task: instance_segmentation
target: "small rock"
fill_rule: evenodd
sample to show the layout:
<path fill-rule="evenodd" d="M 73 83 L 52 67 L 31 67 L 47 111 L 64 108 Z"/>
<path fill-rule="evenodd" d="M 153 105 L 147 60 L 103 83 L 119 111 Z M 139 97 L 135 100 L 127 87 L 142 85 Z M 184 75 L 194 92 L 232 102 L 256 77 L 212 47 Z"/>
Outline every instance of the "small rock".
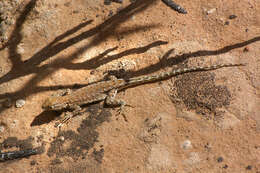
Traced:
<path fill-rule="evenodd" d="M 249 164 L 246 168 L 246 170 L 251 170 L 252 168 L 251 164 L 250 166 Z"/>
<path fill-rule="evenodd" d="M 25 100 L 21 99 L 20 99 L 18 100 L 17 100 L 15 104 L 16 108 L 20 108 L 24 106 L 25 104 Z"/>
<path fill-rule="evenodd" d="M 63 141 L 65 140 L 64 136 L 60 136 L 59 138 L 62 142 Z"/>
<path fill-rule="evenodd" d="M 226 164 L 222 167 L 225 169 L 229 168 L 228 167 L 228 165 Z"/>
<path fill-rule="evenodd" d="M 214 9 L 211 9 L 207 11 L 207 15 L 210 14 L 214 13 L 216 10 L 216 8 L 212 8 Z"/>
<path fill-rule="evenodd" d="M 192 145 L 190 140 L 186 140 L 181 144 L 181 148 L 184 149 L 188 149 L 192 148 Z"/>
<path fill-rule="evenodd" d="M 11 127 L 13 128 L 17 127 L 17 126 L 19 123 L 19 121 L 17 120 L 13 120 L 11 123 Z"/>
<path fill-rule="evenodd" d="M 217 162 L 219 162 L 219 163 L 223 161 L 224 160 L 223 157 L 219 156 L 221 157 L 218 157 Z"/>
<path fill-rule="evenodd" d="M 230 22 L 228 21 L 226 21 L 224 25 L 229 25 Z"/>
<path fill-rule="evenodd" d="M 249 48 L 247 47 L 246 46 L 243 50 L 243 52 L 249 52 Z"/>
<path fill-rule="evenodd" d="M 0 133 L 3 133 L 5 129 L 6 128 L 2 125 L 0 125 Z"/>
<path fill-rule="evenodd" d="M 229 19 L 233 20 L 231 19 L 234 19 L 238 17 L 235 15 L 230 15 L 229 18 Z"/>

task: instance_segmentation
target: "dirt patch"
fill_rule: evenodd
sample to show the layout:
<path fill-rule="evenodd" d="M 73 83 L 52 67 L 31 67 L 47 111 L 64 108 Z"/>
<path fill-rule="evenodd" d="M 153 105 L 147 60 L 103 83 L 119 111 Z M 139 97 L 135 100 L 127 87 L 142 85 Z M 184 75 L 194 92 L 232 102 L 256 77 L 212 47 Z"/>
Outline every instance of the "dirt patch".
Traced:
<path fill-rule="evenodd" d="M 194 110 L 198 113 L 204 116 L 216 115 L 217 108 L 225 107 L 229 105 L 231 100 L 231 94 L 227 87 L 223 85 L 215 85 L 215 77 L 214 73 L 206 72 L 197 72 L 190 74 L 185 74 L 177 77 L 174 85 L 176 93 L 172 93 L 172 100 L 176 105 L 184 104 L 187 110 Z M 209 118 L 211 117 L 206 117 Z"/>
<path fill-rule="evenodd" d="M 100 112 L 98 111 L 101 109 L 100 104 L 99 105 L 95 105 L 91 106 L 87 109 L 87 111 L 90 115 L 85 119 L 82 122 L 80 126 L 77 130 L 77 132 L 71 131 L 73 130 L 63 131 L 59 131 L 58 135 L 55 138 L 51 143 L 50 147 L 47 152 L 48 157 L 55 155 L 56 159 L 67 156 L 67 157 L 71 157 L 75 160 L 78 160 L 80 158 L 86 158 L 90 149 L 93 148 L 94 145 L 98 140 L 99 133 L 95 130 L 99 126 L 104 122 L 109 120 L 109 117 L 111 117 L 111 113 L 104 109 Z M 92 157 L 94 157 L 97 161 L 101 163 L 104 151 L 105 150 L 101 148 L 98 152 L 95 148 L 92 153 Z"/>

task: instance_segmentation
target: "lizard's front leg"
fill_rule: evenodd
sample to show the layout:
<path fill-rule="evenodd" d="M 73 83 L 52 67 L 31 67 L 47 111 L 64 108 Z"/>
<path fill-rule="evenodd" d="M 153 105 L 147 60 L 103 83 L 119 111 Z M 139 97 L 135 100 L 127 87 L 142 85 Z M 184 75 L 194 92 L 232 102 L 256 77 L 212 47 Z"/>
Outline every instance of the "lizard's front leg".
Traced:
<path fill-rule="evenodd" d="M 120 106 L 119 111 L 119 115 L 122 115 L 124 118 L 126 122 L 127 120 L 123 112 L 124 111 L 124 107 L 127 106 L 133 107 L 127 104 L 126 103 L 124 100 L 120 100 L 115 98 L 117 93 L 117 89 L 112 89 L 114 90 L 109 91 L 108 96 L 106 98 L 105 103 L 110 106 Z"/>
<path fill-rule="evenodd" d="M 63 124 L 69 121 L 70 119 L 76 115 L 80 114 L 81 109 L 82 110 L 80 106 L 78 105 L 69 105 L 68 108 L 72 110 L 72 112 L 70 111 L 65 112 L 65 115 L 63 119 L 56 125 L 54 126 L 60 128 Z"/>

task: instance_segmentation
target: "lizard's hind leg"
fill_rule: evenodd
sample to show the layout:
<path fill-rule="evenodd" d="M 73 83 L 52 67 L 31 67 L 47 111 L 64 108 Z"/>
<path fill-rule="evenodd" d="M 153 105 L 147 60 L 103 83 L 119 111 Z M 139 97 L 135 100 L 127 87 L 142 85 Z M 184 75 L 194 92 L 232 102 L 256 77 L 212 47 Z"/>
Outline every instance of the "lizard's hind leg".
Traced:
<path fill-rule="evenodd" d="M 68 123 L 71 118 L 82 113 L 80 111 L 82 110 L 80 106 L 76 105 L 72 105 L 68 106 L 73 110 L 72 112 L 68 111 L 65 113 L 64 117 L 59 123 L 54 126 L 59 128 L 62 127 L 63 124 Z"/>

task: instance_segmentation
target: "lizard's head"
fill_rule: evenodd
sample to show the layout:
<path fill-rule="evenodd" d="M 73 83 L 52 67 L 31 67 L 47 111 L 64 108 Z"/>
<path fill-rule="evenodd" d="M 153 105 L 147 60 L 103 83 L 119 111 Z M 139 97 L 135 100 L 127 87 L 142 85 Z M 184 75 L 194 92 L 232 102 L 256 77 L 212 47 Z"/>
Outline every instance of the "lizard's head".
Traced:
<path fill-rule="evenodd" d="M 55 106 L 57 99 L 56 97 L 50 97 L 46 99 L 42 105 L 42 109 L 47 110 L 52 110 L 56 107 Z"/>

